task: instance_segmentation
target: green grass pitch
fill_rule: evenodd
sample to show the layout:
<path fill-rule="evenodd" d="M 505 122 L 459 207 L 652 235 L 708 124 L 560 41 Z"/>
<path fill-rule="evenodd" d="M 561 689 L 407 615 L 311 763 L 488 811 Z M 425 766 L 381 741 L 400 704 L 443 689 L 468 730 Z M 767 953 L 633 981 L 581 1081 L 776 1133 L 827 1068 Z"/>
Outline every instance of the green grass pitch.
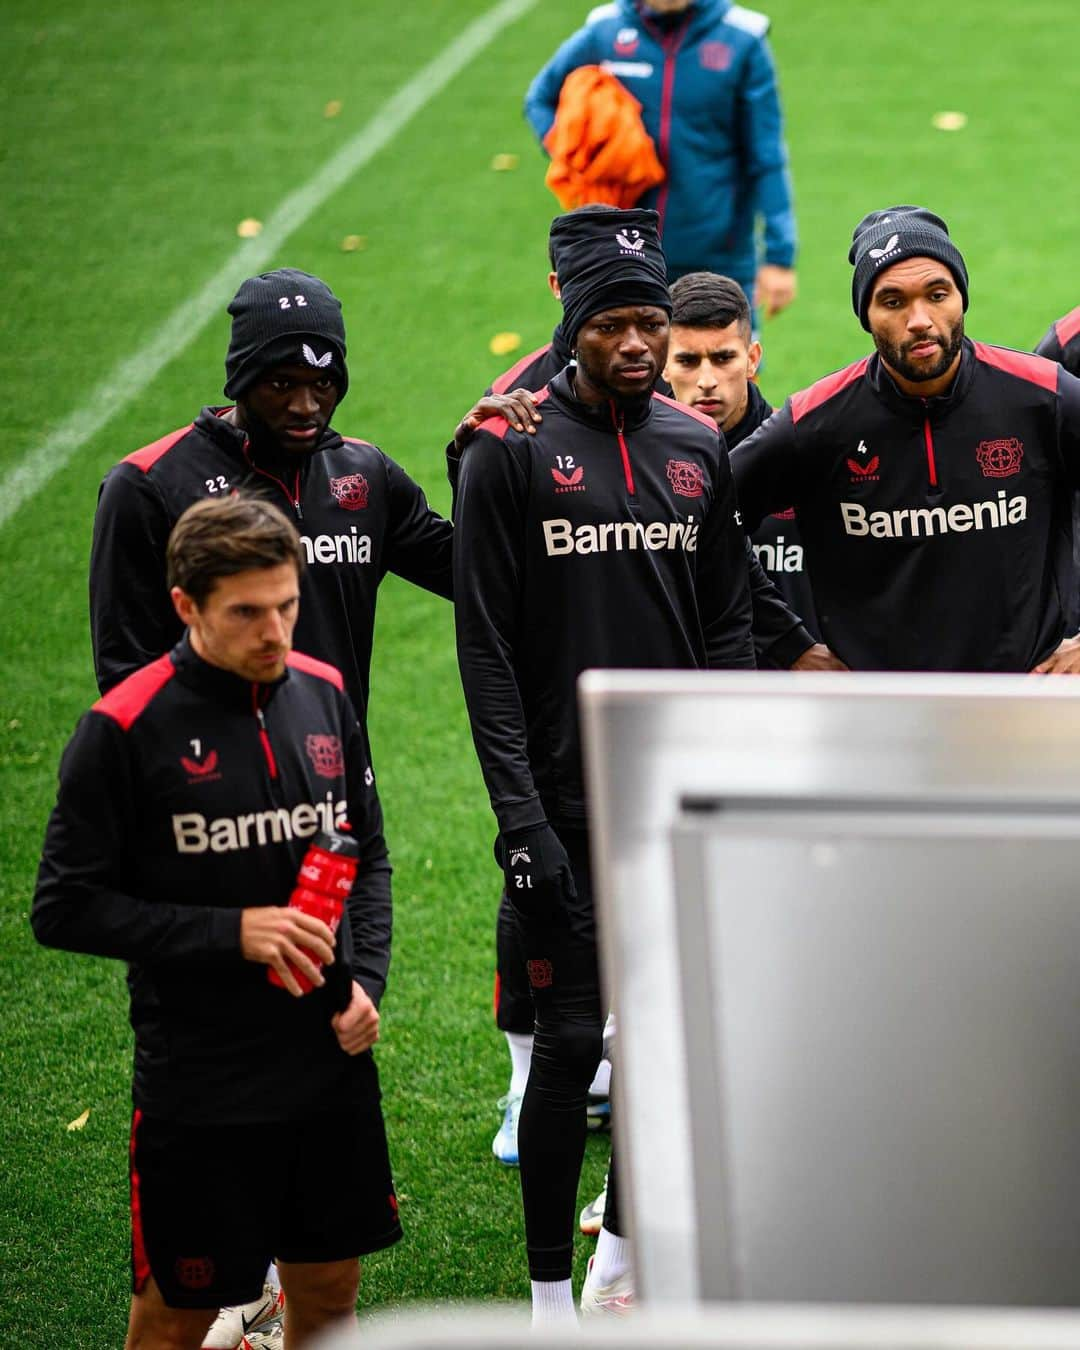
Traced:
<path fill-rule="evenodd" d="M 230 256 L 241 218 L 265 218 L 476 14 L 485 0 L 292 6 L 134 0 L 114 8 L 79 0 L 7 0 L 0 164 L 4 433 L 0 440 L 0 479 L 29 453 L 50 455 L 49 432 Z M 149 383 L 0 532 L 0 947 L 4 1005 L 0 1046 L 2 1345 L 111 1347 L 121 1343 L 127 1299 L 126 1174 L 130 1042 L 121 965 L 36 949 L 25 918 L 59 751 L 94 692 L 86 618 L 86 562 L 97 484 L 112 461 L 176 427 L 219 396 L 227 329 L 224 293 L 218 318 Z M 868 342 L 850 312 L 846 251 L 852 225 L 867 209 L 903 201 L 929 205 L 948 220 L 973 275 L 969 330 L 986 340 L 1030 348 L 1053 319 L 1080 301 L 1076 267 L 1080 206 L 1075 143 L 1080 90 L 1074 6 L 1064 0 L 910 0 L 904 5 L 772 0 L 773 42 L 781 68 L 802 235 L 799 303 L 766 329 L 766 392 L 775 399 L 864 353 Z M 407 1241 L 366 1263 L 363 1307 L 429 1298 L 522 1299 L 527 1292 L 516 1176 L 489 1155 L 508 1064 L 489 1014 L 497 875 L 489 854 L 493 828 L 465 720 L 453 652 L 450 606 L 390 578 L 381 597 L 371 726 L 396 871 L 396 946 L 379 1056 Z M 586 0 L 539 0 L 295 234 L 270 265 L 297 265 L 327 278 L 345 304 L 353 385 L 336 425 L 381 444 L 449 508 L 441 451 L 458 417 L 509 359 L 488 353 L 494 332 L 516 330 L 526 351 L 546 341 L 557 313 L 544 287 L 546 227 L 556 205 L 542 184 L 543 164 L 519 109 L 528 79 L 589 8 Z M 605 1145 L 590 1141 L 581 1202 L 599 1189 Z M 937 131 L 931 117 L 949 109 L 968 115 L 963 131 Z M 497 153 L 520 156 L 516 171 L 492 172 Z M 341 251 L 349 234 L 364 236 L 366 248 Z M 65 1127 L 89 1108 L 85 1129 Z"/>

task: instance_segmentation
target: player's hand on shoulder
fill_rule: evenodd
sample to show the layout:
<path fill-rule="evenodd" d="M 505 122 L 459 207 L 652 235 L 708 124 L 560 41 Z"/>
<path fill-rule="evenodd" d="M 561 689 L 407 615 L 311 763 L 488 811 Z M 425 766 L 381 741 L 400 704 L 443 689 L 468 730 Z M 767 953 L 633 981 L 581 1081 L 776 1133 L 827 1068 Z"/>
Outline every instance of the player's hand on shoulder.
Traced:
<path fill-rule="evenodd" d="M 796 671 L 849 671 L 849 667 L 836 656 L 826 644 L 820 643 L 815 643 L 801 654 L 789 669 Z"/>
<path fill-rule="evenodd" d="M 1050 656 L 1032 669 L 1032 674 L 1071 675 L 1080 674 L 1080 635 L 1065 638 Z"/>
<path fill-rule="evenodd" d="M 796 297 L 797 289 L 796 271 L 792 268 L 766 263 L 759 267 L 756 278 L 754 302 L 757 308 L 768 318 L 772 318 L 792 303 Z"/>
<path fill-rule="evenodd" d="M 484 421 L 494 417 L 502 417 L 513 430 L 533 434 L 543 417 L 536 409 L 535 397 L 529 390 L 518 389 L 505 394 L 493 394 L 482 397 L 459 423 L 454 434 L 454 445 L 460 451 L 465 447 L 475 430 Z"/>
<path fill-rule="evenodd" d="M 352 993 L 349 1005 L 342 1011 L 333 1016 L 331 1023 L 343 1051 L 350 1055 L 357 1055 L 367 1050 L 378 1040 L 380 1015 L 374 1003 L 359 983 L 354 980 L 352 984 Z"/>
<path fill-rule="evenodd" d="M 335 938 L 330 928 L 323 921 L 296 908 L 281 906 L 244 907 L 241 914 L 241 953 L 245 960 L 266 965 L 275 970 L 290 993 L 299 998 L 304 993 L 288 966 L 295 965 L 317 986 L 323 986 L 325 980 L 320 966 L 333 963 Z"/>

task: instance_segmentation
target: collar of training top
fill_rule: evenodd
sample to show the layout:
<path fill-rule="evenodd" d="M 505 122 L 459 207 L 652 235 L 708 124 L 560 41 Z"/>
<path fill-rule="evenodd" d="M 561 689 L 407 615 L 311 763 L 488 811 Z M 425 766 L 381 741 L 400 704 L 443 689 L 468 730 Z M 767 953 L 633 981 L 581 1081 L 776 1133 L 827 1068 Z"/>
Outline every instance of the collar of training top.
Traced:
<path fill-rule="evenodd" d="M 210 698 L 224 706 L 251 713 L 253 709 L 253 689 L 257 696 L 257 707 L 264 708 L 271 702 L 277 691 L 289 679 L 289 668 L 275 681 L 257 684 L 209 663 L 196 653 L 191 644 L 189 631 L 185 632 L 170 654 L 178 682 Z"/>
<path fill-rule="evenodd" d="M 977 366 L 977 360 L 971 340 L 965 337 L 962 344 L 960 364 L 953 382 L 943 394 L 926 399 L 903 393 L 896 384 L 877 352 L 870 358 L 864 378 L 876 395 L 894 411 L 912 419 L 922 421 L 927 411 L 947 411 L 950 407 L 958 405 L 966 396 L 971 386 Z"/>
<path fill-rule="evenodd" d="M 748 384 L 748 396 L 747 407 L 741 419 L 731 428 L 723 433 L 729 450 L 733 449 L 753 432 L 770 416 L 773 411 L 756 383 L 751 380 Z"/>
<path fill-rule="evenodd" d="M 223 419 L 222 415 L 234 405 L 210 405 L 202 409 L 194 425 L 217 445 L 242 463 L 249 463 L 244 448 L 249 439 L 246 431 Z M 331 427 L 327 425 L 315 446 L 309 450 L 294 452 L 283 450 L 275 454 L 251 442 L 250 451 L 251 461 L 270 470 L 301 466 L 309 461 L 316 455 L 343 445 L 343 437 Z"/>
<path fill-rule="evenodd" d="M 611 403 L 607 402 L 597 405 L 588 404 L 579 399 L 574 391 L 572 376 L 574 372 L 573 368 L 566 368 L 559 372 L 549 384 L 550 395 L 568 415 L 577 421 L 596 430 L 613 433 L 615 429 Z M 651 390 L 649 394 L 630 400 L 615 401 L 615 411 L 622 414 L 622 429 L 628 431 L 638 429 L 649 421 L 652 412 L 653 400 Z"/>

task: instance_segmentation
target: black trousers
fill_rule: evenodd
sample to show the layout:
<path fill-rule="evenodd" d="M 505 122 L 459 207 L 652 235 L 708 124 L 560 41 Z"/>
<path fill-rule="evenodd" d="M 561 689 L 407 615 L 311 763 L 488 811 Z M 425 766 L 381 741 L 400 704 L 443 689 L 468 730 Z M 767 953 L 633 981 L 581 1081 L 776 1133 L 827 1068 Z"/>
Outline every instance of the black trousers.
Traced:
<path fill-rule="evenodd" d="M 602 1036 L 607 1006 L 600 985 L 587 830 L 554 826 L 569 856 L 577 896 L 550 915 L 535 916 L 514 909 L 535 1013 L 532 1065 L 520 1115 L 518 1141 L 528 1260 L 531 1280 L 550 1281 L 570 1278 L 579 1180 L 585 1145 L 587 1093 L 603 1052 Z M 612 1232 L 620 1232 L 612 1165 L 604 1224 Z"/>

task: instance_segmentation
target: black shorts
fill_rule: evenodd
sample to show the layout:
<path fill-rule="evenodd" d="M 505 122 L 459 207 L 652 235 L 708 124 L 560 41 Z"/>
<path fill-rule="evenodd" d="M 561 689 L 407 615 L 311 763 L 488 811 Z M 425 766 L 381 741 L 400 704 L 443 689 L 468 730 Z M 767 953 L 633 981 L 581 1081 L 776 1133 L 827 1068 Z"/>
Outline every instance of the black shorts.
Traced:
<path fill-rule="evenodd" d="M 245 1125 L 187 1125 L 134 1114 L 131 1139 L 132 1268 L 134 1292 L 141 1293 L 151 1272 L 168 1307 L 214 1308 L 248 1302 L 260 1296 L 269 1260 L 321 1263 L 348 1259 L 387 1247 L 402 1237 L 378 1093 L 370 1101 L 293 1122 Z"/>

